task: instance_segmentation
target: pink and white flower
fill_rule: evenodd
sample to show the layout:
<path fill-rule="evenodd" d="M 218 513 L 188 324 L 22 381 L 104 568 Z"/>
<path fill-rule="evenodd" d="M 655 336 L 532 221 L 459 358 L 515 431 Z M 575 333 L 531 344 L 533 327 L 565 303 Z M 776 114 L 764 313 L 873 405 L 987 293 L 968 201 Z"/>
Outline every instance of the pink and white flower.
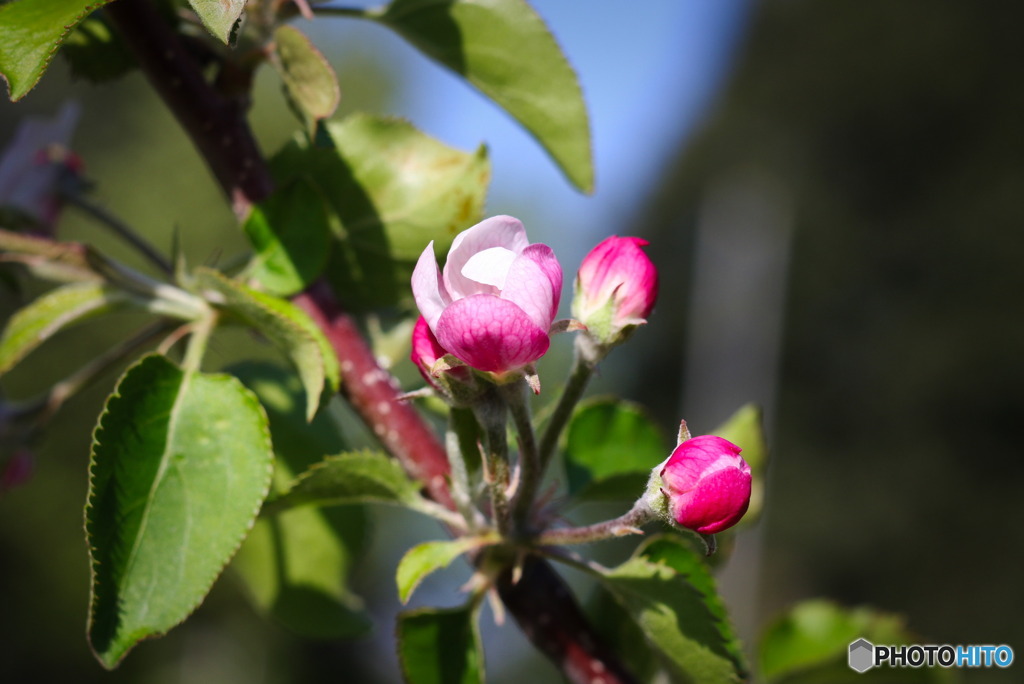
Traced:
<path fill-rule="evenodd" d="M 529 243 L 522 222 L 510 216 L 494 216 L 458 234 L 451 246 L 443 271 L 437 267 L 432 241 L 421 255 L 412 275 L 412 289 L 417 306 L 440 347 L 473 368 L 499 374 L 520 369 L 542 357 L 550 346 L 549 331 L 558 308 L 562 283 L 562 270 L 548 245 Z"/>
<path fill-rule="evenodd" d="M 668 499 L 668 512 L 677 524 L 702 534 L 716 533 L 735 525 L 747 510 L 750 498 L 752 477 L 750 467 L 740 455 L 741 448 L 718 436 L 706 435 L 686 440 L 679 444 L 665 463 L 660 468 L 661 494 Z"/>

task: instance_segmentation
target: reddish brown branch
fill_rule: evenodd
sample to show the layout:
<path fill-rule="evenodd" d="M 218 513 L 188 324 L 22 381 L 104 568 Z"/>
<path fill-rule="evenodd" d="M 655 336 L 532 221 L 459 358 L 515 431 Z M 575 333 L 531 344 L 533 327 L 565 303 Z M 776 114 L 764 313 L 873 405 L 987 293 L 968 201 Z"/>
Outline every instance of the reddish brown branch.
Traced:
<path fill-rule="evenodd" d="M 245 119 L 242 103 L 221 94 L 206 81 L 199 66 L 182 44 L 180 39 L 148 0 L 119 0 L 106 6 L 104 11 L 133 53 L 149 81 L 184 128 L 230 199 L 236 216 L 243 217 L 251 205 L 264 199 L 272 190 L 272 181 L 257 144 Z"/>
<path fill-rule="evenodd" d="M 409 403 L 399 399 L 401 392 L 393 377 L 379 366 L 373 353 L 363 337 L 354 319 L 340 309 L 327 285 L 320 281 L 294 299 L 322 329 L 338 355 L 342 371 L 342 393 L 391 454 L 397 458 L 409 473 L 424 483 L 432 498 L 450 508 L 454 508 L 448 489 L 447 478 L 449 466 L 445 452 L 434 433 Z"/>
<path fill-rule="evenodd" d="M 559 667 L 566 679 L 574 684 L 629 684 L 636 681 L 595 633 L 573 597 L 565 582 L 546 561 L 531 556 L 525 562 L 522 575 L 518 583 L 512 583 L 512 569 L 507 570 L 499 580 L 498 590 L 503 602 L 531 642 Z"/>

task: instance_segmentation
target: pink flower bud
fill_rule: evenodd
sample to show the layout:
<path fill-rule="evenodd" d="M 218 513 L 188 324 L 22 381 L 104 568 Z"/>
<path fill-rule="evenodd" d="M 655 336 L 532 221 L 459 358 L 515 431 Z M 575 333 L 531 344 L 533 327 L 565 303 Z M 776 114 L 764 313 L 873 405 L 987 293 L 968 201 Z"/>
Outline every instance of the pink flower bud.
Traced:
<path fill-rule="evenodd" d="M 738 522 L 748 508 L 751 492 L 751 468 L 739 455 L 741 449 L 725 439 L 716 436 L 706 435 L 690 439 L 679 444 L 661 468 L 662 494 L 668 498 L 668 512 L 677 524 L 703 534 L 712 534 L 728 528 Z"/>
<path fill-rule="evenodd" d="M 649 243 L 641 238 L 612 236 L 599 243 L 584 259 L 577 274 L 572 312 L 574 317 L 586 325 L 591 335 L 603 344 L 612 345 L 620 343 L 636 326 L 644 324 L 655 303 L 658 287 L 658 275 L 656 269 L 642 248 Z"/>
<path fill-rule="evenodd" d="M 412 276 L 412 289 L 418 308 L 441 348 L 474 368 L 499 374 L 520 369 L 542 357 L 550 345 L 548 333 L 558 307 L 562 282 L 562 270 L 550 248 L 542 244 L 530 244 L 520 220 L 507 216 L 497 216 L 485 220 L 461 233 L 453 241 L 443 272 L 437 266 L 431 242 L 421 255 Z"/>

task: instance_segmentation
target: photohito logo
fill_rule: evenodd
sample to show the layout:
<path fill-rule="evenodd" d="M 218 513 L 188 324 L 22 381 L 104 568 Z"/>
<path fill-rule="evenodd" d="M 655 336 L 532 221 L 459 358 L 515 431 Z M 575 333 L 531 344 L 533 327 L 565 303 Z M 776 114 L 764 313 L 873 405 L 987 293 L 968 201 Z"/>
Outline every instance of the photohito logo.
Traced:
<path fill-rule="evenodd" d="M 874 667 L 885 665 L 892 667 L 905 667 L 940 666 L 945 668 L 956 667 L 961 668 L 996 667 L 1005 668 L 1010 666 L 1014 659 L 1013 649 L 1006 645 L 875 645 L 861 637 L 849 645 L 848 660 L 849 667 L 857 672 L 862 673 Z"/>

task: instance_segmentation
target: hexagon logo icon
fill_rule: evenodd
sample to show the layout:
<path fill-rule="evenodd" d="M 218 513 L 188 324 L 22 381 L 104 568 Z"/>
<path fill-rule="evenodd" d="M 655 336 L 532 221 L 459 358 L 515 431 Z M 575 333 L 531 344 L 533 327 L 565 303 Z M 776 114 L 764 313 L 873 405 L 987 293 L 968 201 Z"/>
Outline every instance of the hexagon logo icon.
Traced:
<path fill-rule="evenodd" d="M 874 645 L 870 642 L 862 638 L 860 638 L 849 645 L 848 661 L 849 667 L 859 673 L 862 673 L 873 667 L 873 655 Z"/>

